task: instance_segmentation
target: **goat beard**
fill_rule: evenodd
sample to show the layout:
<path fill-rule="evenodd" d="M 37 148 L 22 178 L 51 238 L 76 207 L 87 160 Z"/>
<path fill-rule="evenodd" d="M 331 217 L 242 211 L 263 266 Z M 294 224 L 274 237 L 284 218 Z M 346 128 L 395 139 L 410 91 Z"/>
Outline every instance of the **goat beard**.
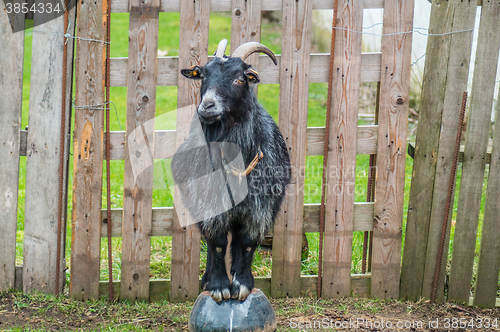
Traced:
<path fill-rule="evenodd" d="M 226 113 L 221 116 L 221 120 L 211 124 L 207 124 L 202 122 L 202 127 L 205 137 L 207 143 L 214 142 L 222 142 L 228 136 L 229 132 L 234 126 L 236 123 L 235 118 Z"/>

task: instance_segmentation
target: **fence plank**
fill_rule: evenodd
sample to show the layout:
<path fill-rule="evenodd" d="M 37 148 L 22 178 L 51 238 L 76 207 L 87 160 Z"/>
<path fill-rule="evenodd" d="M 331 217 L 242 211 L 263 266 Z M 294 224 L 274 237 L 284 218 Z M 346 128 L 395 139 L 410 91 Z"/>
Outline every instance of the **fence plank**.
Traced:
<path fill-rule="evenodd" d="M 159 8 L 160 0 L 131 0 L 129 24 L 129 58 L 136 61 L 128 61 L 127 106 L 127 131 L 125 147 L 125 166 L 123 216 L 123 232 L 120 299 L 148 301 L 149 297 L 149 285 L 152 219 L 153 159 L 154 153 L 154 123 L 156 100 L 156 65 L 158 41 Z"/>
<path fill-rule="evenodd" d="M 231 5 L 232 18 L 231 21 L 231 55 L 238 46 L 251 41 L 260 42 L 261 34 L 261 1 L 232 0 Z M 252 65 L 254 68 L 258 68 L 259 60 L 259 54 L 255 53 L 248 58 L 245 62 Z"/>
<path fill-rule="evenodd" d="M 167 300 L 171 282 L 167 279 L 150 280 L 150 301 L 154 302 Z M 352 293 L 359 297 L 368 297 L 370 293 L 370 275 L 351 275 L 351 278 Z M 302 276 L 300 279 L 300 297 L 311 297 L 315 296 L 317 288 L 317 276 Z M 267 277 L 255 277 L 255 287 L 260 289 L 265 295 L 269 297 L 271 293 L 271 278 Z M 108 285 L 107 281 L 101 281 L 99 285 L 99 294 L 101 298 L 106 298 L 108 294 Z M 113 287 L 115 291 L 115 295 L 119 294 L 120 286 L 120 281 L 113 282 Z M 200 292 L 201 290 L 201 279 L 198 285 Z"/>
<path fill-rule="evenodd" d="M 410 192 L 406 233 L 401 276 L 400 296 L 405 299 L 416 301 L 422 296 L 430 298 L 439 241 L 450 172 L 450 167 L 455 141 L 462 96 L 462 92 L 466 89 L 472 41 L 471 32 L 446 36 L 442 38 L 430 38 L 428 42 L 424 78 L 422 90 L 422 104 L 419 117 L 420 125 L 417 132 L 416 153 L 413 165 L 412 185 Z M 476 4 L 468 2 L 451 1 L 439 4 L 434 3 L 431 10 L 430 33 L 442 33 L 470 29 L 474 27 Z M 443 291 L 437 295 L 439 300 L 443 295 Z M 439 181 L 439 186 L 435 185 L 433 181 Z"/>
<path fill-rule="evenodd" d="M 500 232 L 497 231 L 500 227 L 500 205 L 499 201 L 500 193 L 500 103 L 497 104 L 491 163 L 489 170 L 485 209 L 484 216 L 481 239 L 481 245 L 474 298 L 474 305 L 476 306 L 493 308 L 495 305 L 500 264 Z"/>
<path fill-rule="evenodd" d="M 287 194 L 277 218 L 274 227 L 271 291 L 273 297 L 297 297 L 300 293 L 300 279 L 304 197 L 303 190 L 305 175 L 302 171 L 305 167 L 308 100 L 308 82 L 311 41 L 312 9 L 312 0 L 297 2 L 293 0 L 284 0 L 283 5 L 281 60 L 280 69 L 279 127 L 287 145 L 290 157 L 292 181 L 287 190 Z"/>
<path fill-rule="evenodd" d="M 157 86 L 176 86 L 178 81 L 180 69 L 178 63 L 178 57 L 158 57 L 158 77 Z M 259 84 L 278 84 L 279 82 L 281 55 L 276 55 L 278 63 L 277 67 L 267 55 L 254 55 L 258 58 L 257 65 L 251 62 L 259 73 L 261 81 Z M 377 52 L 361 54 L 361 64 L 362 68 L 361 77 L 361 82 L 376 82 L 380 80 L 381 53 Z M 328 67 L 329 61 L 329 54 L 318 53 L 310 55 L 310 64 L 309 83 L 324 83 L 328 81 L 328 72 L 323 68 Z M 127 80 L 127 64 L 128 58 L 117 58 L 111 58 L 111 86 L 126 86 Z M 209 60 L 214 57 L 210 56 Z"/>
<path fill-rule="evenodd" d="M 452 162 L 463 93 L 467 88 L 469 65 L 471 55 L 473 31 L 451 35 L 447 67 L 447 72 L 444 93 L 440 96 L 442 105 L 442 116 L 441 125 L 436 134 L 440 136 L 439 147 L 435 161 L 436 165 L 430 217 L 430 223 L 427 244 L 427 253 L 425 257 L 425 268 L 423 276 L 422 297 L 431 298 L 435 270 L 438 253 L 446 202 Z M 470 2 L 464 2 L 452 1 L 454 13 L 452 25 L 452 31 L 460 31 L 474 28 L 477 4 Z M 444 286 L 445 282 L 450 226 L 446 237 L 437 295 L 436 300 L 444 301 Z M 451 222 L 452 213 L 450 213 L 448 223 Z M 443 91 L 443 85 L 437 88 Z M 434 107 L 431 112 L 437 112 Z"/>
<path fill-rule="evenodd" d="M 470 106 L 474 111 L 469 114 L 467 122 L 467 134 L 462 172 L 459 201 L 458 206 L 448 296 L 448 300 L 464 303 L 468 302 L 472 277 L 478 222 L 485 167 L 485 161 L 487 150 L 492 106 L 494 94 L 495 79 L 500 47 L 500 4 L 496 1 L 483 2 L 479 31 Z"/>
<path fill-rule="evenodd" d="M 231 11 L 231 0 L 211 0 L 211 11 Z M 163 12 L 179 12 L 181 0 L 171 0 L 167 1 L 162 1 L 160 11 Z M 262 11 L 276 11 L 282 9 L 283 0 L 262 0 Z M 128 12 L 129 8 L 129 0 L 112 0 L 112 12 Z M 315 0 L 312 2 L 314 10 L 327 9 L 332 9 L 333 7 L 334 0 Z M 384 4 L 384 0 L 364 0 L 364 8 L 383 8 Z M 254 0 L 253 2 L 259 0 Z"/>
<path fill-rule="evenodd" d="M 174 191 L 174 212 L 172 246 L 172 271 L 170 295 L 171 299 L 175 301 L 197 297 L 199 288 L 199 266 L 200 244 L 200 234 L 195 224 L 185 227 L 181 225 L 188 225 L 189 212 L 182 206 L 180 192 Z M 182 1 L 180 9 L 180 37 L 179 54 L 185 55 L 179 59 L 179 68 L 188 68 L 193 65 L 204 65 L 208 57 L 208 29 L 210 9 L 210 1 Z M 188 80 L 180 75 L 178 82 L 178 98 L 177 105 L 178 109 L 198 104 L 200 100 L 199 89 L 200 85 L 199 81 Z M 176 146 L 178 147 L 188 136 L 191 120 L 195 110 L 194 106 L 177 113 L 177 125 Z"/>
<path fill-rule="evenodd" d="M 0 77 L 0 207 L 0 219 L 2 223 L 2 230 L 0 234 L 0 282 L 0 292 L 15 288 L 16 231 L 17 227 L 18 184 L 19 180 L 20 132 L 22 109 L 23 58 L 24 44 L 24 14 L 13 15 L 13 25 L 19 32 L 13 33 L 7 12 L 0 10 L 0 19 L 0 66 L 2 70 Z"/>
<path fill-rule="evenodd" d="M 379 129 L 377 155 L 377 174 L 375 188 L 374 224 L 371 296 L 383 299 L 392 298 L 398 298 L 399 290 L 404 189 L 405 183 L 405 172 L 407 119 L 409 94 L 411 50 L 412 34 L 396 34 L 382 37 L 382 68 L 379 119 L 378 123 Z M 385 0 L 383 34 L 392 34 L 412 30 L 414 4 L 414 0 Z"/>
<path fill-rule="evenodd" d="M 75 111 L 75 127 L 73 135 L 73 173 L 73 198 L 71 268 L 70 295 L 74 298 L 83 300 L 92 299 L 97 299 L 99 295 L 100 261 L 100 217 L 102 188 L 103 148 L 102 144 L 103 128 L 103 114 L 102 107 L 93 107 L 88 105 L 101 105 L 104 101 L 104 81 L 102 67 L 103 63 L 103 43 L 86 41 L 81 39 L 77 39 L 77 51 L 75 70 L 76 79 L 75 102 L 76 107 L 84 107 Z M 104 40 L 105 35 L 102 0 L 96 0 L 96 2 L 82 1 L 77 1 L 77 23 L 78 29 L 77 36 L 86 39 Z"/>
<path fill-rule="evenodd" d="M 350 280 L 354 210 L 354 189 L 355 179 L 357 130 L 360 76 L 361 72 L 361 51 L 362 41 L 361 34 L 348 31 L 336 34 L 334 53 L 334 65 L 332 86 L 330 131 L 326 198 L 323 266 L 322 297 L 327 298 L 349 296 L 351 292 Z M 347 1 L 338 2 L 337 27 L 350 30 L 361 31 L 363 18 L 363 1 Z"/>
<path fill-rule="evenodd" d="M 152 236 L 172 236 L 173 208 L 169 207 L 163 208 L 152 208 L 152 227 L 151 232 Z M 354 216 L 353 231 L 373 231 L 373 203 L 354 203 Z M 303 210 L 303 233 L 308 233 L 319 232 L 319 219 L 320 211 L 319 204 L 305 204 Z M 119 208 L 112 209 L 112 237 L 122 237 L 122 220 L 123 210 Z M 107 216 L 105 208 L 101 214 L 101 219 L 102 223 L 101 230 L 101 237 L 107 237 Z"/>
<path fill-rule="evenodd" d="M 64 15 L 48 22 L 38 25 L 48 19 L 46 15 L 34 14 L 33 45 L 30 91 L 29 129 L 27 141 L 25 207 L 23 278 L 23 292 L 29 292 L 34 290 L 46 293 L 55 293 L 56 260 L 60 260 L 60 286 L 64 286 L 64 252 L 58 259 L 56 250 L 57 246 L 59 174 L 59 162 L 61 130 L 62 79 L 65 74 L 67 82 L 72 82 L 72 72 L 73 40 L 68 40 L 68 71 L 63 74 L 63 53 L 64 37 L 43 32 L 64 33 Z M 71 105 L 71 84 L 67 84 L 65 105 L 66 111 L 64 138 L 69 134 Z M 62 231 L 65 235 L 66 223 L 65 214 L 63 214 Z M 61 237 L 61 250 L 65 249 L 65 236 Z M 70 18 L 74 26 L 75 12 L 73 8 Z M 64 160 L 68 160 L 69 149 L 65 149 Z M 64 183 L 63 188 L 67 187 L 67 177 L 63 175 Z M 64 175 L 68 171 L 66 162 L 63 169 Z M 63 213 L 66 206 L 63 201 Z M 65 189 L 62 197 L 66 197 Z"/>
<path fill-rule="evenodd" d="M 160 130 L 155 132 L 154 147 L 154 159 L 168 159 L 172 157 L 175 152 L 176 130 Z M 357 133 L 357 143 L 356 154 L 372 154 L 376 152 L 377 146 L 377 137 L 378 127 L 375 125 L 369 125 L 365 126 L 358 126 Z M 324 137 L 325 127 L 308 127 L 306 133 L 307 137 L 306 152 L 306 156 L 314 156 L 323 154 Z M 123 160 L 125 155 L 125 131 L 114 131 L 110 133 L 110 154 L 112 160 Z M 106 139 L 104 135 L 104 145 Z M 23 131 L 20 132 L 22 136 Z"/>

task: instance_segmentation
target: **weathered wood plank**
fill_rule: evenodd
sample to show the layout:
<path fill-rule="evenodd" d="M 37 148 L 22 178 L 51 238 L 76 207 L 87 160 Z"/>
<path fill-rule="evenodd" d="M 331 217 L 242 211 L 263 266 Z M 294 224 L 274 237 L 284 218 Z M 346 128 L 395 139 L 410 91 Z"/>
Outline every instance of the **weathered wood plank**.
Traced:
<path fill-rule="evenodd" d="M 481 13 L 481 19 L 478 36 L 478 42 L 470 105 L 474 111 L 469 114 L 467 122 L 467 134 L 465 147 L 458 207 L 448 294 L 448 300 L 466 303 L 469 298 L 472 276 L 479 214 L 485 166 L 485 160 L 487 149 L 496 73 L 500 46 L 500 3 L 496 1 L 483 2 Z"/>
<path fill-rule="evenodd" d="M 182 204 L 179 190 L 174 190 L 174 212 L 172 246 L 172 272 L 170 294 L 171 299 L 175 301 L 197 297 L 199 288 L 199 274 L 200 234 L 196 226 L 190 223 L 188 210 Z M 194 65 L 204 65 L 208 58 L 208 30 L 210 10 L 210 1 L 182 1 L 180 8 L 180 37 L 179 54 L 185 55 L 179 59 L 179 68 L 188 68 Z M 198 104 L 200 100 L 199 88 L 200 82 L 187 79 L 181 76 L 178 79 L 178 92 L 177 109 L 185 108 L 177 112 L 176 141 L 176 148 L 186 139 L 189 133 L 190 123 L 195 111 L 194 105 Z"/>
<path fill-rule="evenodd" d="M 287 194 L 277 218 L 274 227 L 271 291 L 273 297 L 296 297 L 300 295 L 300 279 L 303 225 L 303 210 L 304 198 L 303 189 L 305 178 L 306 140 L 309 85 L 309 67 L 311 44 L 312 8 L 312 0 L 308 0 L 297 2 L 293 0 L 284 0 L 283 4 L 281 60 L 280 67 L 279 127 L 287 145 L 291 164 L 291 183 L 287 189 Z"/>
<path fill-rule="evenodd" d="M 73 298 L 84 300 L 91 299 L 97 299 L 99 295 L 100 241 L 100 217 L 102 188 L 103 148 L 102 144 L 103 128 L 103 114 L 102 107 L 95 107 L 104 103 L 104 81 L 102 67 L 103 63 L 103 43 L 86 41 L 81 39 L 77 39 L 77 50 L 75 70 L 76 80 L 75 105 L 79 108 L 75 113 L 75 127 L 73 137 L 74 148 L 73 153 L 73 195 L 71 269 L 70 294 Z M 105 34 L 103 8 L 102 0 L 96 0 L 97 3 L 86 1 L 77 1 L 77 37 L 88 39 L 104 40 Z"/>
<path fill-rule="evenodd" d="M 235 51 L 237 47 L 247 42 L 255 41 L 256 42 L 260 42 L 261 34 L 261 1 L 233 0 L 231 0 L 231 11 L 232 15 L 231 24 L 231 55 Z M 245 60 L 246 63 L 251 64 L 254 68 L 258 68 L 259 58 L 259 54 L 255 53 Z"/>
<path fill-rule="evenodd" d="M 377 147 L 377 137 L 378 127 L 375 125 L 369 125 L 365 126 L 357 126 L 356 154 L 371 154 L 376 153 Z M 324 136 L 325 128 L 321 127 L 308 127 L 307 130 L 307 156 L 323 155 L 324 140 Z"/>
<path fill-rule="evenodd" d="M 155 132 L 154 147 L 154 159 L 168 159 L 172 157 L 175 152 L 176 130 L 160 130 Z M 358 126 L 357 133 L 357 154 L 371 154 L 376 152 L 377 146 L 377 138 L 378 126 L 369 125 L 367 126 Z M 311 156 L 322 155 L 323 151 L 325 127 L 308 127 L 306 132 L 307 138 L 306 152 L 307 156 Z M 110 133 L 110 152 L 112 160 L 123 160 L 125 155 L 125 131 L 114 131 Z M 104 135 L 104 144 L 107 141 Z"/>
<path fill-rule="evenodd" d="M 434 161 L 436 165 L 428 236 L 427 245 L 427 252 L 425 258 L 425 268 L 423 276 L 422 297 L 431 298 L 434 277 L 444 216 L 450 178 L 454 147 L 455 145 L 463 91 L 467 89 L 469 67 L 472 45 L 472 31 L 464 33 L 453 34 L 448 42 L 449 46 L 446 80 L 444 91 L 442 86 L 437 87 L 438 91 L 445 93 L 436 98 L 441 98 L 442 108 L 441 126 L 435 135 L 439 135 L 439 149 Z M 454 1 L 450 10 L 454 12 L 452 26 L 453 31 L 460 31 L 474 28 L 475 16 L 477 7 L 475 3 Z M 444 301 L 444 293 L 450 226 L 447 230 L 443 258 L 441 263 L 440 278 L 438 282 L 438 292 L 436 297 L 437 301 Z M 452 212 L 450 213 L 448 223 L 451 223 Z M 431 109 L 431 112 L 436 112 L 436 109 Z M 415 265 L 415 261 L 409 263 Z"/>
<path fill-rule="evenodd" d="M 154 123 L 156 100 L 156 59 L 158 44 L 159 0 L 131 0 L 129 24 L 129 58 L 136 61 L 128 61 L 127 106 L 127 138 L 125 144 L 125 162 L 123 224 L 121 267 L 121 282 L 120 299 L 147 301 L 149 297 L 149 285 L 152 215 L 153 162 L 154 150 Z"/>
<path fill-rule="evenodd" d="M 47 22 L 47 15 L 34 14 L 33 46 L 30 91 L 29 130 L 27 139 L 25 209 L 23 262 L 24 292 L 38 291 L 46 293 L 55 293 L 56 260 L 60 262 L 60 279 L 61 291 L 64 284 L 64 259 L 65 237 L 61 237 L 61 256 L 57 257 L 58 200 L 59 186 L 60 156 L 61 124 L 62 82 L 64 75 L 67 82 L 72 82 L 73 39 L 68 40 L 67 72 L 63 73 L 63 46 L 66 40 L 63 36 L 50 34 L 42 31 L 64 33 L 64 15 Z M 67 84 L 66 89 L 64 138 L 69 134 L 71 106 L 71 84 Z M 63 190 L 62 197 L 66 197 L 67 162 L 63 168 Z M 62 216 L 62 231 L 64 236 L 66 227 L 65 212 Z M 71 11 L 70 21 L 74 27 L 75 12 L 74 7 Z M 68 161 L 69 149 L 65 149 L 63 159 Z M 63 201 L 63 212 L 67 205 Z"/>
<path fill-rule="evenodd" d="M 168 300 L 171 280 L 166 279 L 150 280 L 150 294 L 149 301 L 154 302 Z M 352 294 L 363 298 L 369 297 L 370 291 L 370 276 L 356 274 L 350 276 L 351 280 Z M 300 279 L 300 297 L 311 297 L 316 296 L 317 284 L 317 276 L 311 275 L 313 276 L 302 276 Z M 255 277 L 255 287 L 260 289 L 266 296 L 270 297 L 271 293 L 271 278 L 267 277 Z M 107 298 L 108 294 L 108 285 L 107 281 L 101 281 L 99 284 L 99 294 L 100 298 Z M 120 287 L 120 280 L 113 283 L 115 297 L 119 295 Z M 198 281 L 199 292 L 201 292 L 201 280 Z"/>
<path fill-rule="evenodd" d="M 211 11 L 231 11 L 231 0 L 211 0 Z M 181 0 L 171 0 L 167 1 L 162 1 L 160 11 L 163 12 L 179 12 Z M 271 11 L 282 10 L 282 6 L 283 0 L 262 0 L 262 11 Z M 129 0 L 112 0 L 112 12 L 128 12 L 129 8 Z M 313 9 L 317 10 L 324 9 L 332 9 L 333 7 L 334 0 L 313 0 Z M 384 4 L 384 0 L 364 0 L 364 8 L 383 8 Z"/>
<path fill-rule="evenodd" d="M 413 165 L 413 172 L 409 203 L 407 224 L 401 278 L 400 296 L 405 299 L 416 301 L 422 296 L 430 298 L 439 242 L 450 173 L 450 168 L 456 136 L 456 131 L 462 96 L 462 92 L 466 89 L 472 41 L 471 32 L 444 36 L 443 38 L 429 38 L 422 92 L 422 104 L 419 117 L 419 125 L 417 133 L 416 153 Z M 439 4 L 432 4 L 430 33 L 441 33 L 474 28 L 476 5 L 469 2 L 451 1 Z M 438 300 L 442 299 L 444 292 L 439 292 Z"/>
<path fill-rule="evenodd" d="M 489 170 L 484 217 L 481 235 L 481 245 L 474 298 L 474 306 L 494 308 L 495 306 L 496 295 L 498 286 L 498 277 L 500 266 L 500 232 L 497 232 L 500 228 L 500 203 L 499 199 L 500 195 L 500 103 L 497 103 L 495 126 L 493 140 L 492 158 Z"/>
<path fill-rule="evenodd" d="M 371 203 L 354 203 L 353 231 L 373 231 L 373 218 L 374 204 L 370 202 Z M 304 220 L 303 222 L 304 226 L 303 233 L 313 232 L 319 232 L 319 227 L 320 209 L 319 204 L 305 204 L 303 216 Z"/>
<path fill-rule="evenodd" d="M 14 288 L 15 284 L 16 231 L 17 225 L 18 186 L 19 179 L 20 133 L 22 110 L 23 55 L 24 47 L 24 14 L 13 15 L 13 21 L 14 29 L 20 31 L 14 34 L 7 13 L 1 9 L 0 14 L 0 61 L 0 116 L 0 207 L 0 218 L 2 225 L 0 235 L 0 283 L 0 292 Z M 22 1 L 15 1 L 15 3 L 22 3 Z"/>
<path fill-rule="evenodd" d="M 335 38 L 331 96 L 331 111 L 327 175 L 327 179 L 324 239 L 322 297 L 327 298 L 350 296 L 351 291 L 350 283 L 354 208 L 354 196 L 358 110 L 359 100 L 359 89 L 361 70 L 361 54 L 362 38 L 361 34 L 348 31 L 336 33 Z M 361 31 L 363 19 L 363 1 L 342 1 L 338 1 L 337 27 L 348 30 Z"/>
<path fill-rule="evenodd" d="M 152 223 L 151 236 L 172 236 L 173 208 L 168 207 L 164 208 L 152 208 Z M 371 203 L 354 203 L 354 216 L 353 231 L 373 231 L 373 212 L 374 205 Z M 305 204 L 303 210 L 303 233 L 308 233 L 319 232 L 319 223 L 320 209 L 319 204 Z M 123 209 L 112 209 L 112 237 L 122 237 L 122 221 Z M 105 208 L 101 214 L 101 219 L 102 223 L 101 230 L 101 237 L 107 237 L 107 216 Z"/>
<path fill-rule="evenodd" d="M 259 72 L 261 81 L 259 84 L 278 84 L 280 80 L 281 55 L 277 55 L 278 66 L 275 66 L 271 59 L 266 55 L 255 55 L 258 59 L 257 64 L 249 61 L 255 68 Z M 158 57 L 158 86 L 176 86 L 178 81 L 180 69 L 178 63 L 178 57 Z M 381 53 L 373 52 L 375 53 L 362 53 L 361 58 L 361 63 L 362 69 L 360 78 L 362 82 L 375 82 L 380 80 Z M 310 64 L 309 83 L 326 83 L 328 80 L 328 71 L 324 68 L 328 68 L 329 58 L 329 54 L 310 54 Z M 111 86 L 126 86 L 127 78 L 127 58 L 111 58 Z M 209 59 L 214 58 L 210 55 Z"/>
<path fill-rule="evenodd" d="M 379 117 L 378 122 L 379 129 L 377 153 L 377 172 L 375 188 L 374 224 L 371 296 L 383 299 L 392 298 L 398 298 L 400 277 L 403 206 L 405 179 L 406 139 L 407 131 L 407 118 L 409 97 L 411 50 L 412 34 L 395 34 L 412 30 L 414 4 L 414 0 L 385 0 L 383 34 L 393 34 L 382 37 L 382 68 Z"/>

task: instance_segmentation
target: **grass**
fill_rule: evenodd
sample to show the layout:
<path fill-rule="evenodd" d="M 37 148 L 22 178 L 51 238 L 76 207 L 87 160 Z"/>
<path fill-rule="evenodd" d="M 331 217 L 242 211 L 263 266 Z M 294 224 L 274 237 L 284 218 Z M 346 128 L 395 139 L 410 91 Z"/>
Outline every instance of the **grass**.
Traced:
<path fill-rule="evenodd" d="M 164 129 L 175 129 L 177 100 L 177 87 L 157 87 L 155 128 L 159 130 Z M 160 13 L 158 47 L 160 56 L 176 56 L 179 52 L 179 13 Z M 151 247 L 151 279 L 170 279 L 171 250 L 171 237 L 153 237 Z M 154 166 L 153 207 L 165 207 L 174 205 L 170 188 L 172 184 L 169 161 L 156 160 Z M 309 87 L 308 127 L 324 126 L 326 105 L 327 84 L 313 82 Z M 310 156 L 306 158 L 305 203 L 319 203 L 321 198 L 322 156 Z M 113 13 L 111 32 L 111 57 L 128 57 L 128 13 Z M 209 53 L 216 49 L 219 39 L 226 38 L 230 40 L 231 16 L 227 13 L 210 13 Z M 24 221 L 26 158 L 21 156 L 20 171 L 18 214 L 17 251 L 16 264 L 22 265 L 23 236 Z M 113 87 L 111 91 L 111 99 L 114 105 L 110 126 L 112 131 L 125 130 L 127 87 Z M 25 43 L 22 129 L 28 124 L 32 28 L 25 31 Z M 111 199 L 113 208 L 122 208 L 123 202 L 124 160 L 112 160 L 111 165 Z M 355 202 L 365 202 L 369 159 L 368 155 L 358 155 L 356 161 Z M 279 104 L 279 85 L 259 85 L 258 94 L 259 101 L 277 121 Z M 306 275 L 317 274 L 318 258 L 318 233 L 308 233 L 307 237 L 309 244 L 309 253 L 302 262 L 302 274 Z M 281 25 L 273 23 L 264 23 L 262 27 L 262 42 L 271 48 L 278 55 L 281 51 Z M 376 83 L 362 83 L 360 100 L 360 113 L 374 113 Z M 253 265 L 254 275 L 271 276 L 272 256 L 264 251 L 257 251 Z M 353 232 L 352 273 L 361 273 L 363 232 Z M 114 280 L 120 279 L 121 261 L 121 238 L 113 238 L 112 243 L 114 260 L 113 269 Z M 405 199 L 403 228 L 405 227 L 412 169 L 412 159 L 406 156 Z M 101 239 L 101 280 L 107 280 L 109 275 L 107 264 L 107 239 Z M 206 248 L 202 243 L 200 276 L 204 271 L 206 262 Z M 412 108 L 418 109 L 419 96 L 412 93 Z M 483 194 L 478 235 L 479 240 L 481 229 L 485 194 Z M 68 235 L 67 241 L 66 260 L 70 266 L 70 240 Z M 72 188 L 72 163 L 70 163 L 69 178 L 69 187 Z M 452 227 L 450 246 L 450 260 L 453 244 L 454 226 Z M 457 192 L 459 192 L 461 173 L 458 169 Z M 455 200 L 453 220 L 456 220 L 457 193 Z M 106 208 L 105 187 L 103 187 L 103 208 Z M 476 250 L 476 269 L 480 242 L 478 239 Z M 368 120 L 360 120 L 359 125 L 371 124 Z M 72 193 L 70 189 L 68 202 L 72 203 Z M 71 206 L 68 206 L 68 216 L 71 216 Z M 71 234 L 69 221 L 67 234 Z M 411 91 L 421 91 L 418 87 Z"/>

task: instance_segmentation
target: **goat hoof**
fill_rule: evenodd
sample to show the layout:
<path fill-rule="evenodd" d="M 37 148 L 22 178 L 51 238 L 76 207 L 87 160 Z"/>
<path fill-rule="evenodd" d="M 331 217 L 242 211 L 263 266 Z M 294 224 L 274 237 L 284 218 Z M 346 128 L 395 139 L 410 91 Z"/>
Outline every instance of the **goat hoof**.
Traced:
<path fill-rule="evenodd" d="M 224 299 L 225 300 L 227 300 L 231 298 L 231 296 L 230 292 L 228 288 L 225 288 L 221 290 L 213 290 L 209 292 L 214 301 L 219 302 L 220 302 Z"/>
<path fill-rule="evenodd" d="M 243 285 L 241 285 L 240 288 L 239 295 L 238 299 L 241 301 L 245 301 L 249 295 L 251 291 L 250 289 Z"/>
<path fill-rule="evenodd" d="M 210 291 L 210 295 L 215 302 L 221 302 L 222 300 L 221 292 L 218 290 L 212 290 L 214 291 Z"/>
<path fill-rule="evenodd" d="M 244 302 L 251 292 L 251 289 L 244 285 L 240 284 L 240 282 L 235 279 L 233 279 L 231 297 L 233 299 L 237 299 Z"/>

